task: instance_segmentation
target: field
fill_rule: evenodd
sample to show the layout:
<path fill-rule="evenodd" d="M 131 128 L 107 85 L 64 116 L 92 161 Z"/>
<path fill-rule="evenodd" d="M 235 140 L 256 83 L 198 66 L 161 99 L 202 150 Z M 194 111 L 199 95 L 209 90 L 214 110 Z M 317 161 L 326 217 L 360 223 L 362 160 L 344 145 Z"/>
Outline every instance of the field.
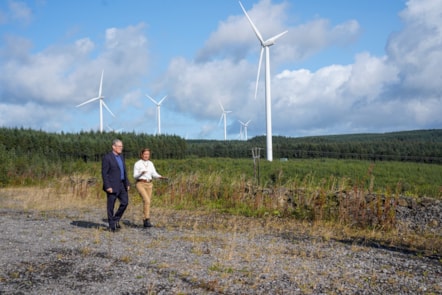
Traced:
<path fill-rule="evenodd" d="M 154 227 L 147 230 L 142 228 L 141 199 L 133 188 L 130 192 L 130 204 L 125 214 L 121 231 L 113 234 L 106 230 L 105 195 L 101 187 L 100 162 L 66 162 L 61 166 L 52 166 L 41 169 L 30 169 L 10 179 L 12 184 L 0 189 L 0 203 L 2 222 L 6 231 L 0 240 L 3 251 L 13 249 L 17 255 L 3 255 L 2 262 L 5 266 L 0 273 L 0 291 L 20 290 L 26 293 L 76 293 L 101 294 L 105 289 L 111 293 L 157 294 L 214 294 L 244 292 L 251 294 L 326 294 L 353 294 L 365 291 L 371 294 L 405 293 L 438 294 L 442 289 L 439 279 L 442 263 L 441 184 L 442 166 L 432 164 L 322 159 L 255 162 L 251 159 L 209 158 L 191 158 L 182 160 L 153 160 L 158 171 L 169 180 L 155 182 L 152 215 Z M 127 159 L 129 175 L 136 159 Z"/>
<path fill-rule="evenodd" d="M 406 230 L 399 228 L 397 213 L 400 207 L 410 207 L 411 201 L 417 204 L 429 199 L 440 203 L 442 196 L 442 165 L 402 162 L 375 162 L 350 160 L 319 159 L 278 161 L 270 162 L 263 160 L 255 162 L 251 159 L 209 158 L 191 158 L 182 160 L 153 160 L 159 173 L 169 178 L 168 181 L 156 181 L 152 207 L 158 208 L 210 213 L 259 218 L 281 218 L 289 222 L 293 221 L 314 223 L 316 228 L 327 228 L 326 232 L 339 238 L 364 239 L 371 239 L 381 243 L 422 250 L 439 255 L 442 242 L 442 235 L 439 230 L 431 232 Z M 51 169 L 56 172 L 48 178 L 37 177 L 30 172 L 15 179 L 11 188 L 37 188 L 39 192 L 18 202 L 26 208 L 37 208 L 44 211 L 56 209 L 83 206 L 87 207 L 102 201 L 105 193 L 101 190 L 100 162 L 73 162 Z M 141 201 L 135 190 L 131 191 L 133 206 L 141 206 Z M 440 228 L 440 217 L 435 216 L 424 222 L 436 223 L 436 228 Z M 127 164 L 130 176 L 135 159 L 128 159 Z"/>

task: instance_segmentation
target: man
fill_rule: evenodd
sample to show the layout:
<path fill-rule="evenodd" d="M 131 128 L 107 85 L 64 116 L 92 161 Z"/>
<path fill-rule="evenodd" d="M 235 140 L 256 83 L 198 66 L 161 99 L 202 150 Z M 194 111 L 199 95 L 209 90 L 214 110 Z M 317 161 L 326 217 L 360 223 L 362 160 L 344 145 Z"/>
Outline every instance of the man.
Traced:
<path fill-rule="evenodd" d="M 104 155 L 102 161 L 102 169 L 103 189 L 107 195 L 107 211 L 109 228 L 113 233 L 120 227 L 119 223 L 128 205 L 128 192 L 130 188 L 130 184 L 127 175 L 125 161 L 122 155 L 123 147 L 122 140 L 116 139 L 112 143 L 112 151 Z M 114 208 L 117 198 L 120 204 L 116 213 L 114 215 Z"/>

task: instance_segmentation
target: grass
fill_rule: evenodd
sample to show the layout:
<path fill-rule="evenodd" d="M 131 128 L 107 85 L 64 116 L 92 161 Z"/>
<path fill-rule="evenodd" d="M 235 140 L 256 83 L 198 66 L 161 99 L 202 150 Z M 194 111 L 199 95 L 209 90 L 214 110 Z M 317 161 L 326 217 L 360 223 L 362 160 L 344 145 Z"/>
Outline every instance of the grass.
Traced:
<path fill-rule="evenodd" d="M 442 166 L 416 163 L 388 162 L 371 163 L 364 161 L 322 159 L 281 162 L 260 161 L 258 168 L 251 159 L 192 159 L 182 160 L 154 160 L 157 170 L 163 175 L 169 177 L 169 181 L 155 181 L 152 210 L 189 212 L 193 215 L 212 216 L 208 219 L 214 220 L 220 215 L 229 214 L 229 219 L 246 217 L 250 222 L 247 226 L 258 225 L 278 231 L 291 230 L 294 224 L 301 227 L 306 234 L 327 239 L 370 241 L 432 253 L 440 253 L 442 246 L 441 235 L 426 233 L 414 233 L 397 223 L 395 213 L 401 196 L 410 196 L 417 199 L 425 197 L 442 200 Z M 100 163 L 89 163 L 82 166 L 77 163 L 75 171 L 66 176 L 39 180 L 31 186 L 17 186 L 0 189 L 0 199 L 3 207 L 46 212 L 74 208 L 81 211 L 105 206 L 105 195 L 101 188 Z M 131 205 L 126 213 L 135 223 L 141 223 L 141 199 L 133 186 L 130 196 Z M 237 232 L 238 228 L 231 228 L 225 223 L 202 223 L 195 220 L 188 228 L 211 226 L 216 226 L 218 230 L 228 229 Z M 129 176 L 135 160 L 128 159 Z M 27 179 L 18 180 L 14 183 L 29 183 Z M 226 258 L 232 255 L 233 247 Z"/>
<path fill-rule="evenodd" d="M 307 278 L 317 275 L 312 266 L 336 254 L 326 241 L 336 240 L 348 243 L 353 253 L 368 251 L 369 247 L 362 246 L 376 243 L 378 247 L 403 247 L 409 250 L 414 250 L 422 256 L 440 253 L 441 237 L 418 234 L 398 228 L 388 229 L 355 227 L 347 224 L 333 221 L 301 219 L 297 219 L 292 216 L 282 217 L 271 214 L 248 217 L 202 206 L 189 209 L 176 210 L 173 206 L 163 206 L 160 199 L 165 198 L 156 191 L 164 185 L 167 194 L 168 183 L 158 182 L 155 186 L 154 200 L 159 203 L 151 209 L 155 224 L 160 228 L 159 234 L 153 236 L 142 234 L 126 235 L 116 235 L 99 229 L 89 230 L 76 229 L 76 249 L 66 250 L 61 249 L 51 265 L 55 269 L 73 267 L 69 263 L 76 257 L 85 261 L 105 257 L 107 266 L 113 263 L 135 265 L 141 270 L 134 278 L 148 282 L 152 272 L 167 275 L 171 284 L 177 280 L 192 281 L 194 285 L 207 291 L 220 292 L 226 291 L 225 281 L 237 278 L 244 282 L 244 288 L 251 290 L 265 281 L 270 282 L 280 278 L 272 273 L 275 266 L 282 265 L 291 278 L 296 279 L 299 287 L 306 294 L 314 294 L 318 289 L 314 280 Z M 38 204 L 37 210 L 48 217 L 62 210 L 76 211 L 76 218 L 84 212 L 99 208 L 105 214 L 104 193 L 99 191 L 100 198 L 95 197 L 98 182 L 87 189 L 88 195 L 79 194 L 69 186 L 54 186 L 50 188 L 35 187 L 0 189 L 0 207 L 33 210 L 32 206 Z M 381 281 L 377 273 L 378 269 L 361 274 L 356 277 L 350 268 L 338 259 L 340 265 L 324 268 L 322 276 L 330 272 L 330 283 L 334 290 L 341 289 L 345 293 L 345 286 L 360 284 L 360 289 L 367 288 L 368 281 L 374 293 L 378 284 L 395 283 L 394 278 L 389 282 Z M 185 258 L 179 258 L 175 261 L 139 260 L 146 253 L 166 249 L 177 242 L 184 246 L 179 251 L 188 251 Z M 132 191 L 130 204 L 124 218 L 141 225 L 141 199 Z M 25 269 L 27 278 L 49 266 L 29 263 Z M 85 268 L 81 272 L 83 279 L 101 278 L 94 268 Z M 122 238 L 125 247 L 117 249 L 111 241 Z M 143 285 L 147 294 L 155 294 L 155 285 Z M 333 277 L 333 270 L 348 269 L 340 278 Z M 245 245 L 234 237 L 247 236 L 251 243 Z M 173 226 L 178 235 L 170 236 L 162 234 Z M 411 270 L 402 272 L 401 277 L 406 276 L 415 277 Z M 252 243 L 265 236 L 270 239 L 265 243 Z M 254 264 L 256 257 L 264 256 L 264 263 Z M 294 259 L 290 265 L 281 262 L 281 258 Z M 208 277 L 201 278 L 195 275 L 200 272 L 209 273 Z M 9 278 L 20 277 L 23 273 L 9 273 Z M 302 247 L 298 245 L 317 244 L 323 247 Z M 206 259 L 211 259 L 209 264 L 200 263 Z M 428 285 L 438 291 L 438 285 Z M 238 261 L 249 262 L 239 266 Z M 290 243 L 279 243 L 282 239 Z M 255 265 L 253 269 L 247 265 Z"/>
<path fill-rule="evenodd" d="M 156 195 L 154 199 L 159 206 L 153 204 L 152 213 L 158 226 L 167 228 L 171 224 L 178 224 L 181 230 L 191 230 L 192 234 L 191 238 L 195 245 L 194 252 L 202 254 L 209 250 L 204 248 L 204 243 L 212 238 L 199 236 L 197 231 L 208 229 L 218 231 L 224 231 L 239 235 L 246 233 L 251 236 L 262 234 L 266 232 L 289 234 L 288 238 L 309 237 L 323 241 L 336 240 L 355 245 L 376 244 L 390 248 L 403 249 L 416 252 L 423 256 L 441 255 L 442 241 L 440 234 L 428 233 L 417 233 L 399 225 L 387 228 L 354 226 L 348 223 L 320 220 L 297 219 L 292 216 L 288 217 L 279 217 L 271 214 L 258 217 L 247 217 L 205 208 L 199 208 L 188 210 L 162 206 L 160 199 L 164 197 Z M 92 197 L 87 198 L 64 193 L 59 193 L 54 189 L 34 188 L 0 189 L 0 203 L 2 208 L 8 208 L 40 211 L 42 215 L 55 214 L 61 210 L 65 210 L 82 212 L 105 207 L 104 192 L 100 199 Z M 137 224 L 142 224 L 142 208 L 141 199 L 132 191 L 131 198 L 131 203 L 125 214 L 126 218 Z M 225 243 L 223 247 L 224 254 L 223 261 L 228 261 L 235 255 L 236 244 Z M 103 243 L 103 237 L 97 228 L 89 239 L 95 244 Z M 320 257 L 321 253 L 303 253 L 299 251 L 293 255 L 302 256 L 311 255 Z M 162 241 L 156 240 L 145 246 L 156 248 Z M 87 252 L 88 248 L 84 247 L 82 252 Z M 224 244 L 220 240 L 220 245 Z"/>

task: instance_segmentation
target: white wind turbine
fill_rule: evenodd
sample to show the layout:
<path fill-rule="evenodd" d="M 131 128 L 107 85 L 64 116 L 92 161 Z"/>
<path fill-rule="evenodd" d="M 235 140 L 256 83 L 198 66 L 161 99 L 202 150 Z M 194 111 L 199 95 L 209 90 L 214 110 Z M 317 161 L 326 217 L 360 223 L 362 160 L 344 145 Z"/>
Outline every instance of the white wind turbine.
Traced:
<path fill-rule="evenodd" d="M 165 99 L 168 96 L 165 96 L 158 102 L 148 95 L 146 93 L 146 97 L 148 97 L 157 107 L 157 134 L 160 135 L 161 133 L 160 116 L 160 110 L 161 104 Z"/>
<path fill-rule="evenodd" d="M 227 138 L 227 130 L 226 132 L 227 124 L 227 113 L 229 113 L 232 111 L 225 111 L 223 106 L 220 101 L 219 103 L 220 107 L 221 107 L 222 111 L 221 117 L 219 122 L 221 122 L 221 120 L 224 120 L 224 140 L 228 139 Z"/>
<path fill-rule="evenodd" d="M 239 121 L 241 125 L 241 132 L 240 132 L 242 136 L 242 130 L 244 130 L 244 137 L 246 141 L 248 140 L 247 131 L 248 124 L 252 121 L 250 120 L 246 122 L 245 123 L 240 120 Z"/>
<path fill-rule="evenodd" d="M 113 129 L 111 126 L 107 125 L 107 127 L 109 130 L 109 131 L 117 133 L 121 133 L 123 129 L 124 128 L 117 129 Z"/>
<path fill-rule="evenodd" d="M 260 33 L 248 15 L 240 1 L 239 3 L 250 24 L 261 44 L 261 48 L 260 57 L 257 76 L 255 92 L 255 100 L 257 95 L 258 83 L 262 60 L 264 50 L 266 59 L 265 66 L 265 93 L 266 115 L 266 134 L 267 156 L 268 161 L 273 161 L 272 142 L 272 129 L 271 106 L 271 91 L 270 68 L 269 47 L 275 44 L 275 41 L 280 37 L 287 33 L 287 31 L 285 31 L 268 39 L 264 41 Z"/>
<path fill-rule="evenodd" d="M 91 102 L 96 101 L 94 100 L 99 100 L 100 104 L 100 131 L 102 134 L 103 130 L 103 114 L 102 107 L 104 106 L 113 117 L 115 117 L 115 116 L 112 112 L 107 106 L 104 101 L 104 96 L 102 95 L 102 91 L 103 77 L 104 71 L 103 69 L 101 76 L 100 84 L 99 89 L 98 97 L 93 98 L 76 106 L 76 107 L 80 107 Z"/>

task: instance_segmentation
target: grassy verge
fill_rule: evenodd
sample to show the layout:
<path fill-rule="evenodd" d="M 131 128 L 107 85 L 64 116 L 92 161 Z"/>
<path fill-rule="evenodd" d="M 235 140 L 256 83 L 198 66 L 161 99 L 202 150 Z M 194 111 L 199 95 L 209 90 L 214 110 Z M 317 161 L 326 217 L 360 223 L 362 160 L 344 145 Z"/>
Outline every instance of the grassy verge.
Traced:
<path fill-rule="evenodd" d="M 274 229 L 289 230 L 294 226 L 300 226 L 310 235 L 347 241 L 358 241 L 420 251 L 426 255 L 440 255 L 442 247 L 442 238 L 440 233 L 413 232 L 402 226 L 396 220 L 395 212 L 402 196 L 411 196 L 417 200 L 423 196 L 441 200 L 442 166 L 425 164 L 392 162 L 371 163 L 363 161 L 309 160 L 255 163 L 251 160 L 225 159 L 189 159 L 183 160 L 154 161 L 160 174 L 169 177 L 169 181 L 156 181 L 152 207 L 156 210 L 188 211 L 192 214 L 225 214 L 231 218 L 235 216 L 259 219 Z M 76 164 L 74 170 L 68 170 L 67 175 L 36 179 L 32 182 L 27 179 L 16 180 L 17 183 L 29 183 L 33 186 L 19 186 L 1 189 L 2 208 L 17 207 L 22 209 L 47 211 L 74 208 L 85 210 L 92 207 L 103 207 L 105 195 L 101 188 L 100 163 Z M 134 188 L 131 192 L 131 209 L 139 211 L 130 213 L 135 218 L 140 219 L 141 201 Z M 128 169 L 131 173 L 134 160 L 128 160 Z"/>
<path fill-rule="evenodd" d="M 177 173 L 168 181 L 155 181 L 153 204 L 153 216 L 160 216 L 164 219 L 171 215 L 196 216 L 206 216 L 205 220 L 212 220 L 214 223 L 200 222 L 197 227 L 214 227 L 218 230 L 230 230 L 232 226 L 238 229 L 250 230 L 251 226 L 270 229 L 274 232 L 302 234 L 326 240 L 332 239 L 353 244 L 372 245 L 404 251 L 411 251 L 422 255 L 441 257 L 442 237 L 440 233 L 418 232 L 410 230 L 397 222 L 395 214 L 400 187 L 381 195 L 371 195 L 371 201 L 367 201 L 366 195 L 371 190 L 361 184 L 355 186 L 350 179 L 331 176 L 318 182 L 310 174 L 298 181 L 284 182 L 282 186 L 274 185 L 265 187 L 254 184 L 252 180 L 243 175 L 238 178 L 225 178 L 225 172 L 214 169 L 207 173 L 198 172 L 188 173 L 184 171 Z M 93 208 L 102 208 L 104 213 L 105 195 L 101 188 L 101 182 L 93 175 L 84 175 L 76 174 L 69 177 L 62 178 L 31 187 L 4 188 L 0 190 L 0 203 L 2 208 L 10 208 L 24 210 L 35 210 L 43 212 L 70 210 L 89 210 Z M 125 216 L 137 224 L 141 224 L 141 199 L 133 189 L 130 194 L 130 205 Z M 194 224 L 182 225 L 191 228 Z M 290 203 L 286 196 L 291 197 Z"/>

